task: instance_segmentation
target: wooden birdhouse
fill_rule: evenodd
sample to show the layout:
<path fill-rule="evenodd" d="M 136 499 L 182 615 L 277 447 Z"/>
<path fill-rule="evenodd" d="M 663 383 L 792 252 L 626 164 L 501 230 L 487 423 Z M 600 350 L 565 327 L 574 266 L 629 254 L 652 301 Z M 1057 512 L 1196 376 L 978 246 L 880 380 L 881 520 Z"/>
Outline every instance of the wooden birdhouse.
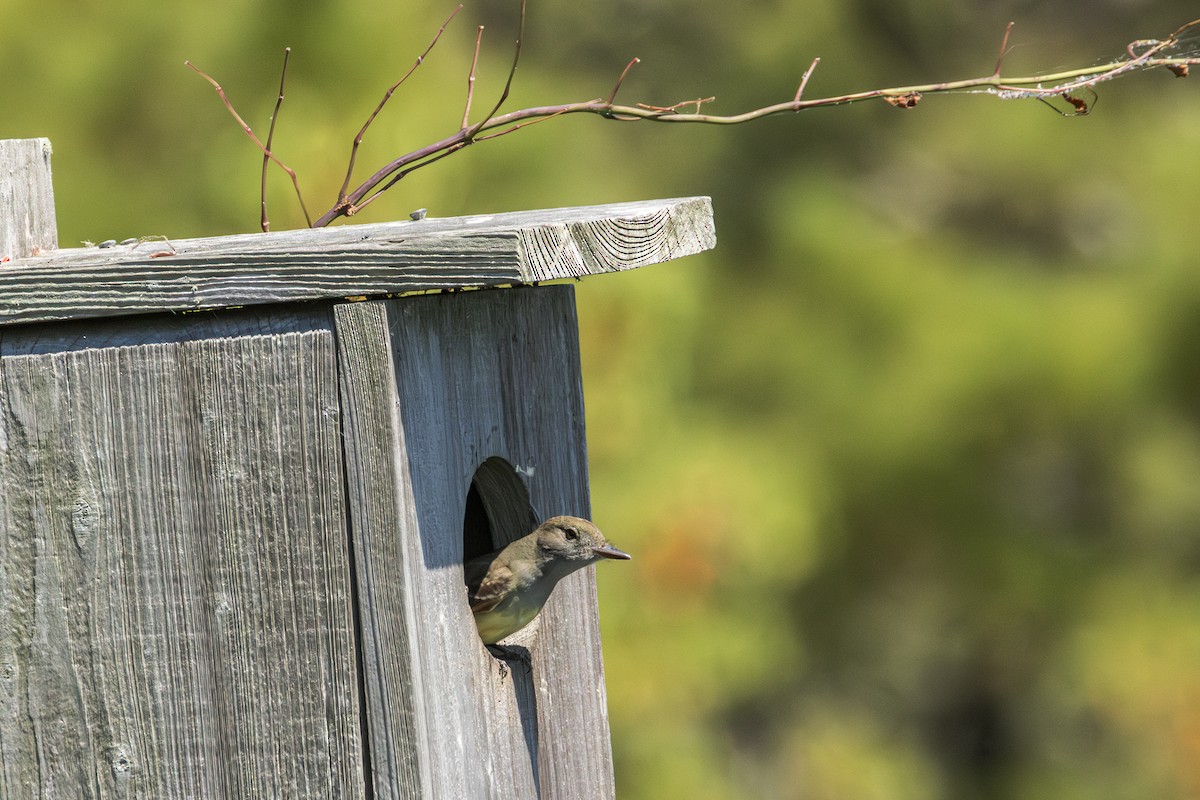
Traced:
<path fill-rule="evenodd" d="M 585 427 L 573 285 L 538 283 L 640 267 L 713 247 L 711 204 L 699 198 L 185 240 L 153 237 L 58 250 L 46 140 L 0 141 L 0 557 L 0 796 L 7 798 L 403 798 L 595 798 L 614 794 L 593 572 L 580 571 L 561 583 L 537 621 L 515 640 L 529 660 L 499 661 L 484 648 L 473 626 L 463 582 L 463 561 L 528 533 L 542 516 L 589 513 Z"/>

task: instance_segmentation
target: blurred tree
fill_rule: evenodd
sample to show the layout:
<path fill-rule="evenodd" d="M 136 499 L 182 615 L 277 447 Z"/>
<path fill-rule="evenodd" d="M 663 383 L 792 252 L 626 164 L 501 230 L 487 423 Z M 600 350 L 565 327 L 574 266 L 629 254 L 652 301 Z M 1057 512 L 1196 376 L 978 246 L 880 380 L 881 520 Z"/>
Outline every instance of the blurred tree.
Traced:
<path fill-rule="evenodd" d="M 721 246 L 703 257 L 580 286 L 595 517 L 636 561 L 600 576 L 618 789 L 621 798 L 1198 798 L 1200 787 L 1200 275 L 1192 242 L 1200 110 L 1194 86 L 1163 71 L 1103 85 L 1092 116 L 1066 120 L 1037 103 L 964 96 L 929 98 L 911 112 L 876 104 L 814 111 L 734 129 L 662 129 L 565 118 L 466 152 L 416 175 L 363 219 L 397 218 L 422 205 L 438 216 L 704 193 L 714 198 Z M 0 37 L 4 137 L 45 135 L 53 138 L 62 243 L 156 233 L 178 237 L 255 229 L 259 156 L 182 61 L 187 57 L 217 76 L 252 125 L 266 127 L 284 44 L 295 50 L 276 146 L 301 173 L 311 204 L 337 190 L 351 138 L 382 92 L 422 49 L 450 7 L 423 0 L 396 8 L 355 0 L 334 4 L 218 1 L 201 5 L 7 0 Z M 808 91 L 820 94 L 987 73 L 1005 22 L 1018 21 L 1009 65 L 1024 73 L 1117 56 L 1129 40 L 1164 34 L 1196 15 L 1193 2 L 950 0 L 765 2 L 746 7 L 657 2 L 535 3 L 512 107 L 604 95 L 631 55 L 644 58 L 621 93 L 660 104 L 715 93 L 718 114 L 786 97 L 813 55 L 824 59 Z M 487 23 L 479 96 L 498 91 L 507 67 L 516 3 L 482 0 L 472 4 L 370 133 L 361 162 L 372 165 L 456 128 L 475 22 Z M 285 181 L 273 178 L 275 227 L 298 224 Z"/>

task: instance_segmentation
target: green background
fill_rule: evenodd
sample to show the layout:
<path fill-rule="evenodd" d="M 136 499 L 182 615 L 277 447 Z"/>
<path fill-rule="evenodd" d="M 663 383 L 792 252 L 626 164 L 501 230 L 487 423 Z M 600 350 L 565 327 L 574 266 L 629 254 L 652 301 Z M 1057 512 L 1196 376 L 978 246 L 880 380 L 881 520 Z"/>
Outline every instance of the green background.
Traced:
<path fill-rule="evenodd" d="M 361 215 L 364 221 L 402 218 L 422 205 L 438 216 L 693 195 L 713 197 L 719 243 L 715 252 L 626 274 L 586 280 L 579 287 L 595 520 L 636 560 L 598 569 L 618 791 L 621 798 L 1200 798 L 1200 267 L 1194 235 L 1200 204 L 1200 87 L 1159 69 L 1102 85 L 1091 117 L 1066 119 L 1040 103 L 973 95 L 929 96 L 911 112 L 877 103 L 822 109 L 731 128 L 615 124 L 587 117 L 561 118 L 468 150 L 411 177 Z M 61 244 L 155 234 L 179 238 L 256 229 L 260 157 L 184 58 L 215 74 L 249 122 L 265 133 L 285 44 L 295 51 L 275 148 L 297 169 L 314 213 L 333 203 L 352 136 L 384 90 L 422 50 L 451 7 L 437 2 L 105 2 L 0 0 L 0 138 L 52 138 Z M 1005 22 L 1017 20 L 1006 72 L 1022 75 L 1116 57 L 1130 40 L 1164 35 L 1198 14 L 1194 2 L 853 0 L 729 3 L 534 0 L 512 108 L 605 96 L 629 57 L 642 57 L 620 97 L 659 104 L 716 94 L 716 114 L 789 99 L 813 55 L 823 57 L 806 96 L 989 74 Z M 369 132 L 360 173 L 458 127 L 475 24 L 487 24 L 477 107 L 500 90 L 515 30 L 516 2 L 470 0 L 429 60 Z M 302 225 L 283 175 L 271 175 L 274 228 Z"/>

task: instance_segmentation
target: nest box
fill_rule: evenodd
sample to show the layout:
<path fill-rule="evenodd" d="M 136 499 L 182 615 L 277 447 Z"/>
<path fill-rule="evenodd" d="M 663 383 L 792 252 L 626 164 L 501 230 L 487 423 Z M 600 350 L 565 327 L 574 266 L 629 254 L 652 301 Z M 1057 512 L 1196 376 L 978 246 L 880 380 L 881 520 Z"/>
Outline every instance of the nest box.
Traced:
<path fill-rule="evenodd" d="M 538 283 L 633 268 L 707 250 L 714 242 L 710 203 L 699 198 L 185 240 L 144 239 L 57 250 L 47 141 L 0 141 L 0 432 L 0 797 L 589 798 L 613 795 L 612 772 L 592 570 L 564 580 L 535 624 L 518 636 L 529 662 L 500 663 L 480 644 L 465 597 L 462 561 L 530 532 L 540 516 L 589 514 L 585 429 L 573 285 Z"/>

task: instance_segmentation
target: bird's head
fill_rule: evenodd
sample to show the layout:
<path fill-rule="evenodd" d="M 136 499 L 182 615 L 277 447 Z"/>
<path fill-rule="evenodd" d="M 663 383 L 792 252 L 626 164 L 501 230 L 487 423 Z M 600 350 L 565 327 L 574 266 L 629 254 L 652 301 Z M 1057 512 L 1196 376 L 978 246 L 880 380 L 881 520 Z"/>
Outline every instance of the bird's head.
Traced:
<path fill-rule="evenodd" d="M 578 563 L 582 566 L 602 558 L 629 560 L 631 556 L 609 544 L 599 529 L 590 521 L 580 518 L 568 516 L 556 516 L 545 521 L 536 531 L 538 548 L 544 553 L 567 562 Z"/>

